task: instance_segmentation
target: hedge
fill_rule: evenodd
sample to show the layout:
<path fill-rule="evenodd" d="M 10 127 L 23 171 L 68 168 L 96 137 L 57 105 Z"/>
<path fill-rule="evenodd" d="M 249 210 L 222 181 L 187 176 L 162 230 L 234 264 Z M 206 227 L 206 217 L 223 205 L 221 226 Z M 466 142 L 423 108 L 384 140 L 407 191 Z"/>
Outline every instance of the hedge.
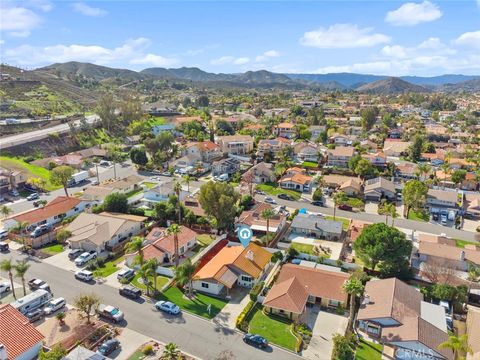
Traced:
<path fill-rule="evenodd" d="M 245 319 L 248 314 L 254 306 L 256 302 L 252 301 L 249 301 L 249 302 L 237 318 L 236 321 L 236 327 L 242 331 L 247 332 L 248 330 L 248 322 L 245 321 Z"/>
<path fill-rule="evenodd" d="M 261 281 L 255 284 L 255 285 L 250 292 L 250 299 L 255 302 L 257 299 L 258 295 L 263 288 L 265 282 Z"/>

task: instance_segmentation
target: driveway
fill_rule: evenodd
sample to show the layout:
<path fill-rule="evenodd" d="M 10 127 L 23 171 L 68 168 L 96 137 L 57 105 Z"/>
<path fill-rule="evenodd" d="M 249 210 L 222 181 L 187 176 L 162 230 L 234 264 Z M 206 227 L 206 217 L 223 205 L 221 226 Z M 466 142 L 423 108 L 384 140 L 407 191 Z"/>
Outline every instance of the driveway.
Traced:
<path fill-rule="evenodd" d="M 476 220 L 464 219 L 462 229 L 467 231 L 476 232 L 477 227 L 479 226 L 479 222 Z"/>
<path fill-rule="evenodd" d="M 72 272 L 74 272 L 82 268 L 77 267 L 74 262 L 68 258 L 68 250 L 65 250 L 65 251 L 42 260 L 43 262 L 63 269 Z"/>
<path fill-rule="evenodd" d="M 123 328 L 120 335 L 116 339 L 120 341 L 121 347 L 109 355 L 109 358 L 117 360 L 126 360 L 140 347 L 151 339 L 146 336 L 127 328 Z"/>
<path fill-rule="evenodd" d="M 239 315 L 243 310 L 248 303 L 250 299 L 249 294 L 250 289 L 240 288 L 242 287 L 237 287 L 232 290 L 231 294 L 231 298 L 229 302 L 225 306 L 219 314 L 212 320 L 215 324 L 235 330 L 236 320 Z"/>
<path fill-rule="evenodd" d="M 365 205 L 365 212 L 371 214 L 378 214 L 378 204 L 373 202 L 367 202 Z"/>
<path fill-rule="evenodd" d="M 308 315 L 307 325 L 312 329 L 313 335 L 307 349 L 302 352 L 302 356 L 308 359 L 315 360 L 330 359 L 333 346 L 332 339 L 333 335 L 337 333 L 344 334 L 346 330 L 348 319 L 347 317 L 320 310 L 319 305 L 315 305 L 312 307 L 307 307 Z"/>

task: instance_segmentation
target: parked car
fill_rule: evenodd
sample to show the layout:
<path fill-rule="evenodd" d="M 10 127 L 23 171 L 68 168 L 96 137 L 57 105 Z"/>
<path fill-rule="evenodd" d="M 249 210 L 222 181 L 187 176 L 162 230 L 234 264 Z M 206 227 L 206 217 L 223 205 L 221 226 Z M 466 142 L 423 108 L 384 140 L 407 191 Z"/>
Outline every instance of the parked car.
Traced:
<path fill-rule="evenodd" d="M 171 177 L 172 175 L 170 172 L 166 171 L 167 172 L 162 172 L 160 175 L 162 176 Z"/>
<path fill-rule="evenodd" d="M 135 276 L 135 271 L 132 269 L 128 269 L 122 269 L 117 275 L 117 279 L 120 280 L 124 280 L 128 281 L 134 278 Z"/>
<path fill-rule="evenodd" d="M 256 194 L 262 195 L 266 195 L 264 191 L 260 190 L 256 190 Z"/>
<path fill-rule="evenodd" d="M 8 252 L 9 250 L 9 244 L 5 242 L 1 242 L 0 240 L 0 252 Z"/>
<path fill-rule="evenodd" d="M 342 204 L 337 207 L 341 210 L 347 211 L 351 211 L 354 209 L 350 206 L 345 204 Z"/>
<path fill-rule="evenodd" d="M 58 298 L 53 300 L 52 300 L 47 304 L 43 310 L 46 316 L 52 314 L 66 306 L 66 300 L 63 298 Z"/>
<path fill-rule="evenodd" d="M 280 194 L 277 197 L 280 199 L 291 201 L 295 200 L 294 199 L 293 197 L 287 194 L 282 194 L 284 193 Z"/>
<path fill-rule="evenodd" d="M 435 214 L 432 214 L 432 220 L 437 221 L 439 220 L 439 215 L 437 213 L 433 213 Z"/>
<path fill-rule="evenodd" d="M 103 167 L 107 167 L 111 165 L 110 164 L 108 161 L 101 161 L 99 165 Z"/>
<path fill-rule="evenodd" d="M 84 252 L 74 260 L 75 264 L 78 266 L 82 266 L 86 264 L 89 261 L 96 258 L 97 256 L 96 252 L 95 251 L 92 251 L 88 252 Z"/>
<path fill-rule="evenodd" d="M 259 335 L 251 334 L 248 333 L 243 336 L 243 341 L 248 344 L 261 348 L 265 348 L 268 347 L 268 341 L 263 337 Z"/>
<path fill-rule="evenodd" d="M 35 309 L 37 310 L 34 310 L 25 314 L 29 321 L 31 323 L 35 322 L 43 318 L 45 314 L 44 314 L 43 310 L 39 309 Z"/>
<path fill-rule="evenodd" d="M 124 319 L 124 315 L 122 311 L 115 307 L 110 305 L 100 304 L 97 310 L 97 312 L 98 316 L 112 321 L 116 323 L 120 322 Z"/>
<path fill-rule="evenodd" d="M 2 229 L 0 229 L 0 240 L 3 239 L 9 238 L 8 237 L 8 230 Z"/>
<path fill-rule="evenodd" d="M 47 224 L 43 224 L 38 226 L 30 233 L 30 237 L 35 238 L 36 238 L 47 233 L 51 230 L 51 226 Z"/>
<path fill-rule="evenodd" d="M 99 347 L 97 351 L 97 353 L 102 354 L 100 355 L 106 356 L 112 353 L 112 352 L 120 347 L 120 343 L 119 340 L 115 339 L 109 339 L 102 343 Z"/>
<path fill-rule="evenodd" d="M 69 259 L 73 260 L 75 259 L 83 253 L 83 250 L 81 249 L 72 249 L 68 254 Z"/>
<path fill-rule="evenodd" d="M 311 205 L 323 207 L 324 205 L 323 201 L 320 201 L 316 200 L 318 201 L 313 201 L 312 200 Z"/>
<path fill-rule="evenodd" d="M 128 298 L 132 299 L 136 299 L 140 298 L 142 294 L 141 290 L 131 285 L 127 285 L 125 286 L 124 286 L 119 289 L 119 294 Z"/>
<path fill-rule="evenodd" d="M 443 214 L 441 214 L 440 219 L 441 225 L 446 226 L 447 224 L 447 215 Z"/>
<path fill-rule="evenodd" d="M 276 204 L 276 202 L 273 198 L 269 197 L 265 197 L 264 202 L 267 203 L 272 204 Z"/>
<path fill-rule="evenodd" d="M 95 186 L 99 185 L 99 184 L 98 180 L 94 179 L 96 180 L 93 180 L 90 182 L 91 186 Z"/>
<path fill-rule="evenodd" d="M 50 292 L 50 288 L 48 283 L 43 280 L 35 278 L 33 279 L 31 279 L 28 283 L 30 290 L 34 291 L 40 289 Z"/>
<path fill-rule="evenodd" d="M 2 282 L 1 284 L 0 282 L 0 295 L 6 293 L 8 293 L 11 289 L 10 283 L 6 282 Z"/>
<path fill-rule="evenodd" d="M 159 301 L 155 303 L 155 308 L 161 311 L 163 311 L 173 315 L 177 315 L 180 313 L 180 309 L 178 306 L 171 302 L 167 301 Z"/>
<path fill-rule="evenodd" d="M 10 191 L 10 195 L 11 195 L 15 197 L 19 196 L 20 195 L 18 191 L 14 189 Z"/>
<path fill-rule="evenodd" d="M 33 193 L 29 195 L 28 195 L 26 199 L 29 201 L 31 201 L 39 199 L 39 194 L 37 193 Z"/>
<path fill-rule="evenodd" d="M 80 271 L 76 271 L 74 275 L 77 280 L 80 280 L 85 282 L 89 282 L 93 280 L 93 274 L 91 271 L 85 270 L 78 270 Z"/>

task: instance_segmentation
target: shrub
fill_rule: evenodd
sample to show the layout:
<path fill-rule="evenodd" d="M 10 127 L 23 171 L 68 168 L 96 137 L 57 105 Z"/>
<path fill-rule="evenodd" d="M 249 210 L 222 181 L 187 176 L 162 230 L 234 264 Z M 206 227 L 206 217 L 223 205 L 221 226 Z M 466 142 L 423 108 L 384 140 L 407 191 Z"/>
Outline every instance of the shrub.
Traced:
<path fill-rule="evenodd" d="M 248 323 L 245 318 L 250 311 L 253 307 L 255 303 L 254 301 L 250 301 L 242 311 L 236 320 L 236 327 L 242 331 L 247 332 L 248 330 Z"/>
<path fill-rule="evenodd" d="M 90 271 L 93 271 L 97 269 L 98 267 L 98 265 L 96 259 L 91 259 L 86 263 L 85 268 Z"/>
<path fill-rule="evenodd" d="M 129 210 L 129 214 L 134 215 L 140 216 L 144 216 L 145 214 L 145 210 L 141 208 L 130 208 Z"/>
<path fill-rule="evenodd" d="M 338 306 L 335 311 L 337 315 L 344 315 L 345 311 L 345 309 L 342 305 L 338 305 Z"/>
<path fill-rule="evenodd" d="M 141 350 L 144 355 L 151 355 L 155 352 L 153 350 L 153 346 L 152 344 L 148 344 L 144 346 L 143 346 L 142 350 Z"/>
<path fill-rule="evenodd" d="M 323 193 L 321 188 L 317 188 L 314 192 L 312 196 L 312 198 L 315 202 L 316 201 L 322 200 Z"/>
<path fill-rule="evenodd" d="M 276 251 L 272 256 L 271 261 L 272 263 L 276 263 L 278 261 L 283 259 L 283 255 L 281 251 Z"/>
<path fill-rule="evenodd" d="M 250 292 L 250 299 L 255 302 L 256 300 L 257 302 L 258 295 L 263 288 L 265 282 L 261 281 L 255 284 L 255 285 Z"/>

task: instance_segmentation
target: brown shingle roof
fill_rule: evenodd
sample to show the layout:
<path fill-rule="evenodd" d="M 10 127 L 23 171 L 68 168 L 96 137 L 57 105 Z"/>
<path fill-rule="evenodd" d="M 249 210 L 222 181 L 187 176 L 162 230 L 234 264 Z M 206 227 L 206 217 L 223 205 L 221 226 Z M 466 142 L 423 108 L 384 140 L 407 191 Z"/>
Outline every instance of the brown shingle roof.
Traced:
<path fill-rule="evenodd" d="M 29 323 L 28 319 L 12 306 L 8 304 L 0 305 L 0 344 L 3 344 L 6 348 L 9 359 L 14 359 L 22 354 L 44 339 L 44 337 L 33 325 Z"/>
<path fill-rule="evenodd" d="M 283 310 L 297 314 L 301 314 L 305 307 L 308 297 L 308 292 L 298 279 L 294 277 L 277 283 L 269 291 L 263 303 L 264 306 L 270 307 Z"/>
<path fill-rule="evenodd" d="M 63 214 L 72 209 L 83 201 L 75 197 L 59 196 L 43 207 L 39 208 L 11 217 L 18 222 L 26 222 L 29 224 L 36 223 L 47 219 L 56 215 Z"/>

